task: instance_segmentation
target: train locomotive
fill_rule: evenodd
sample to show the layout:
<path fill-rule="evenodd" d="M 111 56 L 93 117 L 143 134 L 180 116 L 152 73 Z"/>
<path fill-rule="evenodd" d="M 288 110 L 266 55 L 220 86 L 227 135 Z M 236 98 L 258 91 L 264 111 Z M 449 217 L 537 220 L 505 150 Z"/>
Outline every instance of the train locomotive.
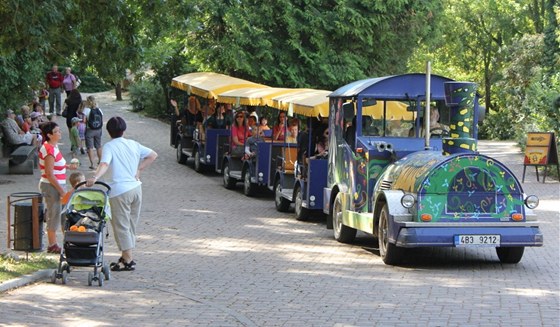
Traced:
<path fill-rule="evenodd" d="M 330 131 L 327 185 L 324 189 L 324 212 L 328 214 L 327 227 L 333 229 L 336 241 L 352 243 L 358 230 L 371 234 L 378 239 L 380 256 L 387 265 L 401 264 L 406 257 L 408 248 L 421 247 L 493 247 L 502 263 L 516 263 L 521 260 L 526 246 L 543 246 L 543 237 L 533 210 L 538 204 L 538 197 L 524 194 L 521 184 L 511 171 L 500 162 L 477 152 L 477 127 L 480 111 L 475 83 L 458 82 L 442 76 L 427 74 L 406 74 L 357 81 L 342 87 L 330 94 L 329 127 Z M 400 134 L 390 124 L 388 112 L 378 119 L 378 130 L 375 135 L 366 133 L 365 114 L 368 103 L 398 101 L 408 103 L 414 118 L 397 120 Z M 432 104 L 441 111 L 449 128 L 443 133 L 436 133 L 430 126 L 430 108 Z"/>

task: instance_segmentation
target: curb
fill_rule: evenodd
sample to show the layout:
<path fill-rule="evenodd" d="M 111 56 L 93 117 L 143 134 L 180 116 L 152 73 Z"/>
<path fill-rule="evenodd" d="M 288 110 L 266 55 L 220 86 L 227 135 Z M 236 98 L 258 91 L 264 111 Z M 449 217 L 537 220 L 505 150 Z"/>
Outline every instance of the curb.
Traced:
<path fill-rule="evenodd" d="M 17 288 L 31 284 L 40 280 L 44 280 L 50 277 L 52 273 L 53 269 L 43 269 L 32 274 L 24 275 L 20 277 L 9 280 L 0 284 L 0 294 L 11 290 Z"/>

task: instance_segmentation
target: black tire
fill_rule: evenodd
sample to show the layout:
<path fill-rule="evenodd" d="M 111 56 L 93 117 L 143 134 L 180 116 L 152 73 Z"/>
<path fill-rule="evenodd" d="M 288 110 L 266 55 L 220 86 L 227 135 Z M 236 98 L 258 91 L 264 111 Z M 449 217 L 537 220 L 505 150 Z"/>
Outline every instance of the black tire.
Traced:
<path fill-rule="evenodd" d="M 296 216 L 296 220 L 301 221 L 307 221 L 309 217 L 309 211 L 307 208 L 303 207 L 303 200 L 304 202 L 302 189 L 300 186 L 296 186 L 296 189 L 294 198 L 295 212 Z"/>
<path fill-rule="evenodd" d="M 111 274 L 110 269 L 108 264 L 104 264 L 102 268 L 102 272 L 104 273 L 105 280 L 110 280 L 111 276 Z"/>
<path fill-rule="evenodd" d="M 274 186 L 275 198 L 275 204 L 277 211 L 282 212 L 287 212 L 289 209 L 291 203 L 287 199 L 282 196 L 282 187 L 279 179 L 278 178 L 275 182 Z"/>
<path fill-rule="evenodd" d="M 389 226 L 389 217 L 388 208 L 387 204 L 384 204 L 380 212 L 380 216 L 378 222 L 378 234 L 379 250 L 381 258 L 385 264 L 390 265 L 396 265 L 402 262 L 405 254 L 405 249 L 397 246 L 394 244 L 389 242 L 388 230 Z"/>
<path fill-rule="evenodd" d="M 92 286 L 93 282 L 93 274 L 94 276 L 93 272 L 89 272 L 88 275 L 88 286 Z"/>
<path fill-rule="evenodd" d="M 255 195 L 257 189 L 257 185 L 256 184 L 251 182 L 251 175 L 249 169 L 245 169 L 243 176 L 244 178 L 243 182 L 244 194 L 251 197 Z"/>
<path fill-rule="evenodd" d="M 229 166 L 228 162 L 224 162 L 222 169 L 223 175 L 223 184 L 226 189 L 232 189 L 235 187 L 236 181 L 235 179 L 230 177 L 229 174 Z"/>
<path fill-rule="evenodd" d="M 54 270 L 53 271 L 51 275 L 51 283 L 56 284 L 57 276 L 57 271 L 56 269 Z"/>
<path fill-rule="evenodd" d="M 184 164 L 186 163 L 188 158 L 182 151 L 182 143 L 179 139 L 178 144 L 176 150 L 176 158 L 178 163 L 180 164 Z"/>
<path fill-rule="evenodd" d="M 524 253 L 524 247 L 497 247 L 496 250 L 499 259 L 501 263 L 512 264 L 516 264 L 520 262 Z"/>
<path fill-rule="evenodd" d="M 202 164 L 200 160 L 200 155 L 199 150 L 200 149 L 196 148 L 194 150 L 194 170 L 199 173 L 203 173 L 203 169 Z"/>
<path fill-rule="evenodd" d="M 356 229 L 343 225 L 342 217 L 343 213 L 342 203 L 341 198 L 341 193 L 338 193 L 333 204 L 333 227 L 334 237 L 338 242 L 345 243 L 350 243 L 354 241 L 357 231 Z"/>
<path fill-rule="evenodd" d="M 99 272 L 98 279 L 98 286 L 101 287 L 103 286 L 103 284 L 105 277 L 103 272 L 101 272 L 103 271 Z"/>
<path fill-rule="evenodd" d="M 63 285 L 67 284 L 68 277 L 68 273 L 67 270 L 63 270 L 62 273 L 62 275 L 61 280 Z"/>

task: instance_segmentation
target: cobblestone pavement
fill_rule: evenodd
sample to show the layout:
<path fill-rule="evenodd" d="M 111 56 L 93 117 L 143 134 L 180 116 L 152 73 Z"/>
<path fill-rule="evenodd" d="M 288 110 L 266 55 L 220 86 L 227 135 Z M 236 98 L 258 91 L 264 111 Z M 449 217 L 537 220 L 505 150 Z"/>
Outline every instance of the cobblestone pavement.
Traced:
<path fill-rule="evenodd" d="M 383 265 L 373 239 L 361 233 L 353 245 L 337 243 L 321 218 L 308 222 L 296 222 L 293 213 L 277 213 L 271 196 L 245 197 L 240 189 L 233 191 L 224 189 L 218 174 L 198 174 L 191 168 L 176 163 L 174 149 L 169 146 L 169 127 L 164 123 L 129 112 L 129 103 L 112 101 L 109 92 L 99 98 L 107 118 L 117 114 L 125 117 L 129 126 L 125 136 L 138 140 L 157 151 L 160 158 L 143 174 L 144 200 L 136 257 L 137 271 L 115 273 L 103 287 L 87 287 L 87 269 L 77 268 L 71 273 L 67 285 L 42 282 L 0 294 L 0 325 L 120 326 L 125 325 L 220 326 L 559 326 L 559 182 L 549 178 L 545 184 L 536 182 L 535 170 L 528 171 L 524 185 L 526 193 L 538 194 L 542 201 L 537 211 L 545 239 L 545 247 L 527 248 L 522 261 L 516 265 L 501 265 L 493 249 L 420 249 L 412 251 L 412 258 L 408 264 L 398 267 Z M 520 151 L 510 142 L 481 142 L 481 152 L 490 153 L 506 164 L 521 179 L 523 165 Z M 18 191 L 36 191 L 38 178 L 37 171 L 35 176 L 0 175 L 0 206 L 6 207 L 6 194 Z M 6 217 L 4 211 L 0 215 L 0 252 L 6 251 Z M 119 255 L 110 235 L 106 243 L 106 261 L 114 261 Z M 89 166 L 85 157 L 83 167 Z"/>

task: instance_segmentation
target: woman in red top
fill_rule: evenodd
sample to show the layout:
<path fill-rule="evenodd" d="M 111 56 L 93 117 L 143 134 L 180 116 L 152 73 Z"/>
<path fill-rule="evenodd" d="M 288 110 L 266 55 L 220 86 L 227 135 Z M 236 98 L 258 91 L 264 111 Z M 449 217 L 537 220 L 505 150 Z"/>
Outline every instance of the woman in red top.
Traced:
<path fill-rule="evenodd" d="M 248 136 L 248 131 L 245 125 L 244 118 L 244 112 L 236 112 L 234 122 L 232 126 L 231 132 L 232 138 L 232 154 L 237 155 L 243 155 L 244 151 L 244 145 L 245 141 Z"/>
<path fill-rule="evenodd" d="M 280 112 L 277 119 L 276 123 L 273 128 L 273 140 L 276 141 L 283 141 L 285 137 L 285 124 L 286 116 L 285 112 Z"/>
<path fill-rule="evenodd" d="M 65 187 L 66 183 L 66 169 L 78 169 L 76 164 L 67 165 L 65 160 L 58 147 L 58 143 L 61 138 L 61 131 L 59 126 L 54 122 L 47 122 L 42 127 L 43 138 L 45 141 L 39 151 L 39 166 L 41 173 L 41 177 L 39 187 L 45 201 L 46 211 L 47 235 L 49 245 L 47 249 L 48 253 L 60 253 L 60 248 L 57 243 L 56 231 L 60 228 L 61 220 L 61 199 L 66 193 Z"/>

